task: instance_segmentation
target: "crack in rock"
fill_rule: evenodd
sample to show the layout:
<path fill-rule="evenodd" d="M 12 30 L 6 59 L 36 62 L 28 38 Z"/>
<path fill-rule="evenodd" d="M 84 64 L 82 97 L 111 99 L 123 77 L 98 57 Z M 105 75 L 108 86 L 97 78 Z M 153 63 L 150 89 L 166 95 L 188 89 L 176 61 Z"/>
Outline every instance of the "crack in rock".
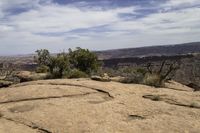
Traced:
<path fill-rule="evenodd" d="M 3 115 L 0 111 L 0 118 L 4 116 Z"/>
<path fill-rule="evenodd" d="M 39 85 L 63 85 L 68 86 L 81 87 L 90 89 L 95 90 L 102 93 L 106 93 L 109 97 L 114 98 L 114 96 L 113 96 L 108 92 L 101 89 L 96 88 L 83 85 L 74 84 L 66 83 L 59 84 L 55 83 L 51 83 L 47 84 L 43 83 L 36 83 Z"/>
<path fill-rule="evenodd" d="M 145 119 L 145 117 L 137 115 L 129 115 L 128 118 L 128 120 L 141 120 Z"/>
<path fill-rule="evenodd" d="M 189 92 L 195 91 L 191 89 L 192 90 L 184 90 L 173 88 L 168 87 L 165 89 L 168 89 L 176 91 Z"/>
<path fill-rule="evenodd" d="M 97 91 L 95 92 L 90 92 L 82 94 L 69 95 L 55 96 L 40 97 L 30 98 L 26 98 L 22 99 L 12 100 L 1 102 L 0 103 L 0 104 L 15 103 L 29 101 L 46 100 L 50 99 L 54 99 L 70 97 L 76 97 L 85 96 L 87 95 L 100 93 L 104 94 L 108 96 L 108 99 L 106 100 L 112 100 L 114 97 L 108 92 L 101 89 L 96 88 L 92 87 L 89 87 L 84 85 L 68 84 L 60 84 L 52 83 L 46 84 L 42 83 L 39 83 L 35 84 L 30 84 L 33 85 L 63 85 L 70 86 L 81 87 L 91 89 Z M 10 118 L 3 116 L 1 113 L 0 115 L 0 120 L 1 118 L 3 119 L 14 122 L 18 124 L 22 124 L 23 125 L 31 128 L 34 129 L 38 130 L 39 132 L 48 133 L 52 133 L 52 132 L 46 129 L 35 124 L 36 123 L 28 122 L 28 123 L 23 121 L 12 119 L 14 118 Z M 29 84 L 24 84 L 26 85 L 22 85 L 22 86 L 31 85 Z M 13 86 L 16 87 L 21 87 L 19 86 Z"/>
<path fill-rule="evenodd" d="M 3 119 L 14 122 L 14 123 L 23 125 L 33 129 L 34 130 L 38 130 L 39 132 L 46 133 L 51 133 L 53 132 L 49 130 L 37 125 L 38 124 L 32 123 L 34 122 L 25 123 L 24 121 L 16 120 L 15 119 L 4 116 L 2 116 L 1 118 L 0 116 L 0 120 L 2 118 Z"/>
<path fill-rule="evenodd" d="M 89 89 L 97 91 L 97 92 L 93 92 L 82 94 L 69 95 L 55 96 L 42 97 L 28 98 L 20 99 L 16 100 L 12 100 L 1 102 L 0 103 L 0 104 L 13 103 L 28 101 L 44 100 L 53 99 L 63 98 L 70 97 L 78 97 L 87 95 L 96 93 L 98 92 L 101 93 L 108 95 L 109 99 L 107 100 L 112 100 L 114 97 L 108 92 L 101 89 L 96 88 L 92 87 L 89 87 L 84 85 L 80 85 L 65 83 L 61 84 L 53 83 L 47 83 L 49 84 L 43 83 L 37 83 L 35 84 L 31 84 L 32 85 L 63 85 L 67 86 L 80 87 Z M 18 87 L 30 85 L 30 84 L 24 84 L 25 85 L 19 85 L 13 87 Z"/>
<path fill-rule="evenodd" d="M 15 103 L 29 101 L 45 100 L 52 99 L 56 99 L 70 97 L 77 97 L 84 96 L 97 93 L 98 92 L 93 92 L 89 93 L 81 94 L 69 95 L 55 96 L 41 97 L 31 98 L 27 98 L 15 100 L 11 100 L 2 102 L 0 102 L 0 104 Z"/>
<path fill-rule="evenodd" d="M 102 93 L 106 93 L 109 97 L 114 98 L 114 96 L 113 96 L 108 92 L 101 89 L 99 89 L 97 88 L 84 85 L 77 84 L 63 83 L 57 84 L 59 83 L 32 83 L 34 84 L 30 84 L 16 85 L 12 87 L 18 87 L 32 85 L 59 85 L 70 86 L 77 87 L 81 87 L 89 89 L 95 90 Z"/>
<path fill-rule="evenodd" d="M 190 105 L 188 104 L 184 104 L 176 101 L 172 99 L 166 98 L 161 97 L 163 96 L 167 96 L 165 95 L 144 95 L 143 98 L 149 99 L 153 101 L 164 101 L 164 102 L 169 104 L 174 105 L 185 107 L 191 108 L 200 109 L 200 106 L 195 105 L 191 104 Z"/>

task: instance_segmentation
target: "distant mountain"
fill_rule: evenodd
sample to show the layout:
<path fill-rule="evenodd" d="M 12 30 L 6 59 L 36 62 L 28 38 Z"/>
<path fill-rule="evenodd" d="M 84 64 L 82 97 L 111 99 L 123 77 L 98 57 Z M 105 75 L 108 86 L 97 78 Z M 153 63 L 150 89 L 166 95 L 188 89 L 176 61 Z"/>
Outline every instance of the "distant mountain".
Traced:
<path fill-rule="evenodd" d="M 181 55 L 191 53 L 199 53 L 200 51 L 200 42 L 193 42 L 191 43 L 178 44 L 172 45 L 156 46 L 142 47 L 138 48 L 134 48 L 118 49 L 114 50 L 98 51 L 96 52 L 100 59 L 105 59 L 118 58 L 122 58 L 139 57 L 156 56 L 168 56 Z"/>

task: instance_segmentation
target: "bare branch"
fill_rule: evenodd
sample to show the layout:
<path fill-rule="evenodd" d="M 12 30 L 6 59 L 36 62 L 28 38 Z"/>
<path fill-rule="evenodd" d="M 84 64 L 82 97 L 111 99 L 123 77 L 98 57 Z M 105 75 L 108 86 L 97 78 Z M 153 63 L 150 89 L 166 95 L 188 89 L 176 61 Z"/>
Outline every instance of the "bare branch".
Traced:
<path fill-rule="evenodd" d="M 166 60 L 164 60 L 161 65 L 160 70 L 159 69 L 158 73 L 159 75 L 162 71 L 164 66 L 165 66 Z"/>
<path fill-rule="evenodd" d="M 166 75 L 165 73 L 162 77 L 161 75 L 162 79 L 166 79 L 169 74 L 173 71 L 177 70 L 179 68 L 176 64 L 177 62 L 176 61 L 171 63 L 169 68 L 167 72 L 166 71 Z"/>
<path fill-rule="evenodd" d="M 148 63 L 147 65 L 147 69 L 150 74 L 152 74 L 152 70 L 151 66 L 152 68 L 152 63 Z"/>

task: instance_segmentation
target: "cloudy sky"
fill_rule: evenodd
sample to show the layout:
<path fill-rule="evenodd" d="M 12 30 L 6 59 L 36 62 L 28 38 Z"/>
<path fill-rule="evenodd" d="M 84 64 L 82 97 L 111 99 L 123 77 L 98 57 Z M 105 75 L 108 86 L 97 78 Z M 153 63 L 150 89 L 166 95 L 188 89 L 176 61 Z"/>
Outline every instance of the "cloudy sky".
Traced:
<path fill-rule="evenodd" d="M 171 44 L 200 41 L 200 0 L 0 0 L 0 55 L 21 54 L 33 53 L 37 49 L 44 48 L 48 49 L 52 52 L 57 52 L 65 50 L 71 47 L 73 48 L 77 46 L 94 50 L 101 50 L 117 48 L 138 47 L 142 46 L 157 45 Z"/>

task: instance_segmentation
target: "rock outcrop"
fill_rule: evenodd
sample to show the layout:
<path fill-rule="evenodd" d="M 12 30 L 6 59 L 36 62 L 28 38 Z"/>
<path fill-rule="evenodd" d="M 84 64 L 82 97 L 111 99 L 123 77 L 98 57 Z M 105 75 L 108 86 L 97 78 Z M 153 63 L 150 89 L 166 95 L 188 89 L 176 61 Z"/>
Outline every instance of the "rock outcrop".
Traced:
<path fill-rule="evenodd" d="M 176 87 L 174 82 L 170 89 L 164 88 L 154 88 L 142 85 L 127 84 L 123 84 L 115 82 L 100 82 L 87 79 L 64 79 L 62 80 L 51 80 L 27 82 L 25 83 L 14 85 L 8 88 L 0 89 L 0 133 L 34 133 L 38 132 L 47 133 L 114 133 L 127 133 L 140 132 L 144 133 L 167 132 L 173 133 L 174 132 L 191 132 L 196 133 L 200 132 L 200 92 L 194 92 L 191 88 L 183 86 Z"/>

